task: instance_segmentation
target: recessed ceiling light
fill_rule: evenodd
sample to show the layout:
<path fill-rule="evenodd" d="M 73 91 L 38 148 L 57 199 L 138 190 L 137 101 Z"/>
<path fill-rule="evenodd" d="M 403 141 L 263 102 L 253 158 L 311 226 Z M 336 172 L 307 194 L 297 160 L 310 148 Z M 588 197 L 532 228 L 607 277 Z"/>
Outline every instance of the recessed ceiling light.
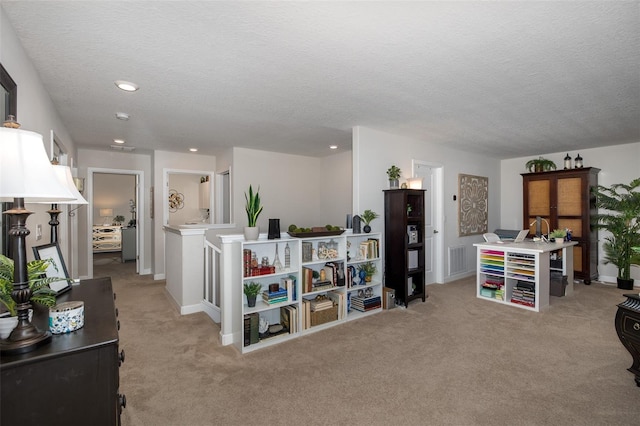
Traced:
<path fill-rule="evenodd" d="M 336 145 L 330 145 L 330 149 L 334 150 L 338 148 L 338 146 Z"/>
<path fill-rule="evenodd" d="M 124 144 L 125 142 L 124 140 L 120 139 L 114 139 L 114 142 L 118 144 Z"/>
<path fill-rule="evenodd" d="M 122 90 L 126 91 L 131 92 L 137 91 L 140 87 L 134 83 L 126 81 L 120 80 L 118 80 L 114 82 L 116 86 Z"/>
<path fill-rule="evenodd" d="M 128 113 L 122 112 L 116 112 L 115 117 L 120 120 L 127 121 L 129 120 L 130 116 Z"/>
<path fill-rule="evenodd" d="M 196 148 L 190 148 L 189 151 L 192 152 L 196 152 L 199 150 Z"/>

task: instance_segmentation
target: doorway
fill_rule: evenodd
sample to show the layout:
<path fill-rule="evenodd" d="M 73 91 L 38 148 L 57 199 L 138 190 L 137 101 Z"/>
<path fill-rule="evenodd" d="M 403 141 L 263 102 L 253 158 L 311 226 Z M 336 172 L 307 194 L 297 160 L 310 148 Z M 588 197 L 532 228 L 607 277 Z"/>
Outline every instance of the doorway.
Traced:
<path fill-rule="evenodd" d="M 413 176 L 418 177 L 423 179 L 422 188 L 425 189 L 425 227 L 424 231 L 425 249 L 425 284 L 444 283 L 443 266 L 444 258 L 442 254 L 444 250 L 443 246 L 444 240 L 441 230 L 444 229 L 443 220 L 443 166 L 439 164 L 418 160 L 412 160 L 412 167 Z"/>
<path fill-rule="evenodd" d="M 144 264 L 145 255 L 144 220 L 144 196 L 143 171 L 135 170 L 105 169 L 89 168 L 87 175 L 87 199 L 90 207 L 87 212 L 87 233 L 88 237 L 87 246 L 87 269 L 89 277 L 93 277 L 95 261 L 108 263 L 114 267 L 128 261 L 135 262 L 135 270 L 138 275 Z"/>

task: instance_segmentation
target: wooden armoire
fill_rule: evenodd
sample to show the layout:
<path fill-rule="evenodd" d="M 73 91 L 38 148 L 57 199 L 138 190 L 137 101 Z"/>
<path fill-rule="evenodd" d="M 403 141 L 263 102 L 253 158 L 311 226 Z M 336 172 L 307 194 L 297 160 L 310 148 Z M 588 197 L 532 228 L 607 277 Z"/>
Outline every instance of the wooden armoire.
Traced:
<path fill-rule="evenodd" d="M 598 185 L 598 173 L 600 169 L 591 167 L 584 168 L 522 174 L 523 178 L 523 221 L 524 229 L 530 227 L 530 234 L 536 234 L 536 217 L 539 216 L 548 222 L 549 226 L 543 221 L 542 234 L 548 234 L 551 230 L 569 228 L 572 232 L 572 240 L 578 242 L 574 249 L 574 276 L 578 279 L 582 279 L 586 285 L 598 278 L 598 251 L 597 230 L 591 226 L 592 216 L 596 213 L 595 198 L 591 192 L 591 188 Z"/>

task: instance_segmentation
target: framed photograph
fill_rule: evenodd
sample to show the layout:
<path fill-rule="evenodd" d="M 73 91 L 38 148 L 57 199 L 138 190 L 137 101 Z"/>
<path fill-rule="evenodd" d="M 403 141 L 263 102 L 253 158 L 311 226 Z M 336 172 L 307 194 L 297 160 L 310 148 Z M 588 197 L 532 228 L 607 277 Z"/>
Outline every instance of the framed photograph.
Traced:
<path fill-rule="evenodd" d="M 51 261 L 46 271 L 46 277 L 59 277 L 67 280 L 50 283 L 50 288 L 57 293 L 57 295 L 71 289 L 71 282 L 68 281 L 69 277 L 58 243 L 54 243 L 33 247 L 34 255 L 37 260 L 46 259 L 50 259 Z"/>

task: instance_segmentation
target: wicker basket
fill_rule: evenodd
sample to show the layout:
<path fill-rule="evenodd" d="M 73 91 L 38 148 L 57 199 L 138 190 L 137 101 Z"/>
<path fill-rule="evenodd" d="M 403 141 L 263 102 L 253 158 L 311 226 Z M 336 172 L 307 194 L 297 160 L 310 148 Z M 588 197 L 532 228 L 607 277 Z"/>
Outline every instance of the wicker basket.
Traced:
<path fill-rule="evenodd" d="M 331 308 L 323 310 L 311 312 L 311 326 L 315 326 L 323 324 L 329 322 L 334 321 L 338 319 L 338 307 L 339 306 L 335 305 Z"/>

